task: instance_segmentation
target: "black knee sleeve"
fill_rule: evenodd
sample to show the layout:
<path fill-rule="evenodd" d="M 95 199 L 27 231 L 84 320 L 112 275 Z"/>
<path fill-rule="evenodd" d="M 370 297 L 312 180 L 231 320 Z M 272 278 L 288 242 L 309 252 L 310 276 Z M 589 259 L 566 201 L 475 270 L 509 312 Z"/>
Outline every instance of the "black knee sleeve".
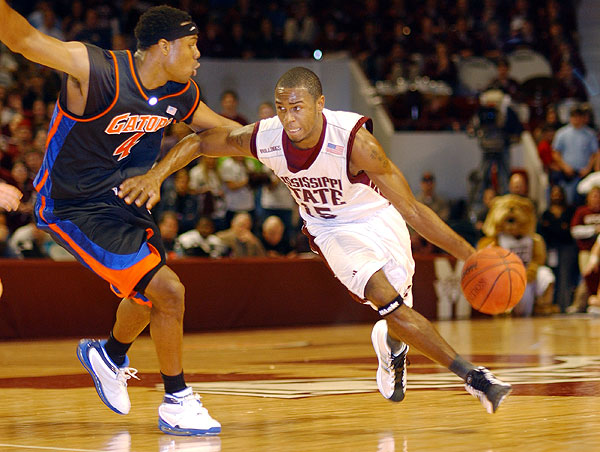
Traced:
<path fill-rule="evenodd" d="M 404 304 L 403 299 L 401 295 L 399 295 L 395 298 L 389 303 L 381 307 L 378 307 L 378 313 L 383 317 L 387 316 L 388 315 L 396 310 Z"/>

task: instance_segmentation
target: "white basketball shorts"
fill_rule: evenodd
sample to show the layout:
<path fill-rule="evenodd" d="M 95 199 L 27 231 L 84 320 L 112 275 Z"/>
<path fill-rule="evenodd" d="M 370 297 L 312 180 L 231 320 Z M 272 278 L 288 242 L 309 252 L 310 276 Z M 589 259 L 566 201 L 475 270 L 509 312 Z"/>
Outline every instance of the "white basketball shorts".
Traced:
<path fill-rule="evenodd" d="M 314 241 L 336 277 L 355 295 L 366 302 L 364 293 L 367 282 L 375 272 L 382 269 L 390 283 L 403 298 L 405 303 L 412 308 L 412 280 L 415 266 L 412 254 L 409 233 L 404 220 L 396 209 L 391 205 L 386 208 L 365 218 L 347 223 L 333 221 L 307 225 L 308 232 L 314 237 Z"/>

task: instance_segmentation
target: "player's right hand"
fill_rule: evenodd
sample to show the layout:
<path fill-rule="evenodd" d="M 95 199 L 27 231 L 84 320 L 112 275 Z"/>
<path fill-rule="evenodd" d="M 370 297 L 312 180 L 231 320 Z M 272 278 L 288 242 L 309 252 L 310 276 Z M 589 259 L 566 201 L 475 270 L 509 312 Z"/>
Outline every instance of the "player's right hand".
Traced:
<path fill-rule="evenodd" d="M 1 207 L 8 211 L 16 210 L 19 206 L 20 200 L 23 195 L 17 188 L 11 185 L 4 183 L 0 183 L 0 207 Z"/>
<path fill-rule="evenodd" d="M 133 177 L 125 180 L 119 187 L 118 196 L 123 199 L 128 204 L 134 203 L 139 207 L 145 204 L 147 209 L 150 210 L 160 201 L 160 190 L 161 180 L 151 171 L 143 175 Z"/>

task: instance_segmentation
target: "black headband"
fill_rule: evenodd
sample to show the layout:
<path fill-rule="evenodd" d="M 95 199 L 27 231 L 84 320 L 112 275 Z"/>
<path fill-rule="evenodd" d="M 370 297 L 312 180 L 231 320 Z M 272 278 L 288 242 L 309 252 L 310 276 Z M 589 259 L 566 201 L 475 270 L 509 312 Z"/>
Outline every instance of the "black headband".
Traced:
<path fill-rule="evenodd" d="M 152 37 L 148 37 L 148 39 L 139 42 L 142 48 L 147 48 L 157 43 L 161 39 L 165 39 L 168 41 L 173 41 L 180 38 L 188 36 L 197 35 L 198 33 L 198 29 L 197 25 L 193 22 L 187 22 L 183 24 L 176 28 L 172 28 L 167 31 L 162 31 L 155 33 Z"/>

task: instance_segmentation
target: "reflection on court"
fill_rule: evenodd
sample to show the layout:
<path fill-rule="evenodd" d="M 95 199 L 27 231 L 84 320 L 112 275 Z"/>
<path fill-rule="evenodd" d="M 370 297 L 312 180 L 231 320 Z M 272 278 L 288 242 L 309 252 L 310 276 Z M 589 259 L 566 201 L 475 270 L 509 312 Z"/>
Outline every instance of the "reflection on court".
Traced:
<path fill-rule="evenodd" d="M 112 412 L 99 401 L 89 377 L 75 358 L 76 339 L 0 343 L 0 451 L 249 451 L 351 451 L 380 452 L 433 450 L 456 451 L 475 450 L 498 451 L 521 450 L 594 450 L 600 442 L 600 416 L 598 412 L 600 388 L 600 318 L 581 316 L 522 319 L 506 318 L 439 322 L 436 327 L 466 357 L 493 370 L 496 375 L 513 384 L 514 392 L 494 415 L 488 415 L 478 401 L 464 391 L 460 379 L 410 349 L 407 399 L 397 405 L 386 400 L 376 391 L 375 376 L 377 361 L 369 340 L 371 325 L 361 325 L 187 334 L 185 346 L 186 380 L 203 395 L 203 403 L 224 428 L 219 437 L 176 437 L 163 434 L 157 428 L 157 408 L 163 396 L 152 342 L 144 335 L 134 345 L 129 356 L 141 379 L 130 384 L 131 413 L 123 417 Z"/>

